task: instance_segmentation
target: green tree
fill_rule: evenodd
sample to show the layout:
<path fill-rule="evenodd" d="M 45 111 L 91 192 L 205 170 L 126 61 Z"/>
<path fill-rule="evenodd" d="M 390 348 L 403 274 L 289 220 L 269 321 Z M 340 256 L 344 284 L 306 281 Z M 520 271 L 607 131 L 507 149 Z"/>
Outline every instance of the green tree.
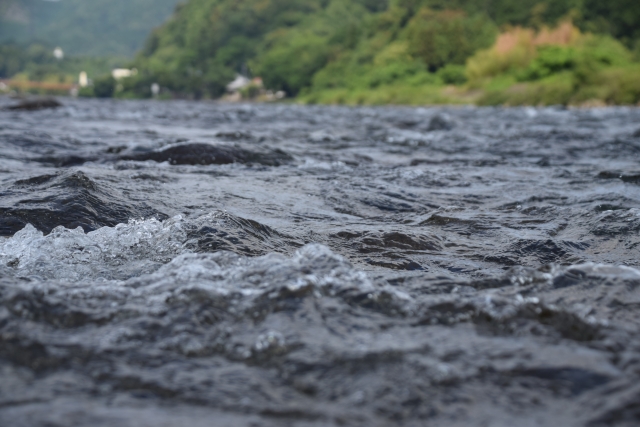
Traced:
<path fill-rule="evenodd" d="M 408 24 L 408 36 L 410 53 L 424 62 L 430 70 L 434 71 L 448 64 L 462 65 L 472 55 L 480 49 L 489 47 L 493 42 L 497 33 L 497 29 L 493 23 L 482 15 L 468 16 L 464 12 L 447 10 L 438 12 L 423 7 Z"/>
<path fill-rule="evenodd" d="M 607 33 L 623 41 L 626 45 L 630 47 L 634 46 L 637 41 L 640 41 L 640 2 L 633 0 L 584 0 L 583 12 L 586 29 L 594 32 Z"/>
<path fill-rule="evenodd" d="M 111 75 L 107 75 L 109 76 L 102 77 L 95 80 L 93 86 L 93 92 L 96 97 L 101 98 L 109 98 L 113 97 L 115 91 L 116 85 L 116 81 Z"/>
<path fill-rule="evenodd" d="M 400 84 L 410 85 L 463 84 L 466 76 L 462 69 L 469 57 L 493 44 L 499 26 L 525 26 L 537 28 L 553 25 L 570 17 L 581 28 L 596 28 L 600 31 L 631 40 L 636 36 L 638 7 L 629 0 L 617 0 L 607 3 L 603 0 L 418 0 L 190 0 L 178 7 L 173 17 L 151 35 L 134 63 L 141 73 L 125 85 L 125 91 L 147 97 L 149 83 L 156 82 L 176 96 L 198 97 L 217 97 L 224 93 L 226 84 L 238 73 L 262 77 L 268 89 L 283 90 L 292 95 L 331 90 L 363 91 Z M 568 65 L 558 52 L 541 52 L 527 79 L 539 79 L 579 65 Z M 600 10 L 602 16 L 595 16 L 595 10 Z"/>

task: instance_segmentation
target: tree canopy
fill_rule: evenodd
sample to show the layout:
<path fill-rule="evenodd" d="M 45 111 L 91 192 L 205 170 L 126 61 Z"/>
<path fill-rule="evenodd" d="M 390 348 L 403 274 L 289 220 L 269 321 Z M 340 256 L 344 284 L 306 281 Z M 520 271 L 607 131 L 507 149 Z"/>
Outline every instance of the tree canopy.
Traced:
<path fill-rule="evenodd" d="M 569 19 L 583 30 L 612 35 L 631 48 L 640 38 L 640 3 L 632 0 L 557 0 L 553 1 L 527 0 L 191 0 L 179 6 L 168 22 L 153 32 L 136 61 L 136 65 L 141 71 L 137 83 L 141 88 L 154 81 L 174 92 L 197 97 L 219 96 L 236 73 L 260 75 L 268 87 L 295 95 L 317 88 L 360 86 L 374 87 L 400 79 L 430 80 L 429 74 L 438 73 L 453 81 L 465 77 L 455 67 L 461 67 L 475 53 L 492 45 L 500 29 L 516 26 L 542 28 Z"/>
<path fill-rule="evenodd" d="M 112 55 L 123 56 L 133 56 L 141 47 L 153 28 L 163 23 L 171 14 L 179 0 L 68 0 L 54 1 L 32 0 L 0 0 L 0 42 L 14 42 L 22 44 L 31 44 L 37 42 L 62 47 L 67 54 L 101 56 Z"/>

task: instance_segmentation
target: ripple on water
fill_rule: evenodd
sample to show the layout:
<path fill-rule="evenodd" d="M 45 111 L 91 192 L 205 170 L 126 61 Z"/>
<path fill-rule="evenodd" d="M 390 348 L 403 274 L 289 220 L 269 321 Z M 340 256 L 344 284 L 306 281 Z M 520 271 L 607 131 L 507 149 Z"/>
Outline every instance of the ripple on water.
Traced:
<path fill-rule="evenodd" d="M 264 426 L 513 425 L 630 426 L 639 423 L 640 319 L 638 143 L 633 136 L 640 114 L 638 109 L 569 110 L 534 108 L 359 108 L 68 99 L 59 108 L 45 112 L 0 112 L 0 425 L 33 426 L 195 425 Z"/>

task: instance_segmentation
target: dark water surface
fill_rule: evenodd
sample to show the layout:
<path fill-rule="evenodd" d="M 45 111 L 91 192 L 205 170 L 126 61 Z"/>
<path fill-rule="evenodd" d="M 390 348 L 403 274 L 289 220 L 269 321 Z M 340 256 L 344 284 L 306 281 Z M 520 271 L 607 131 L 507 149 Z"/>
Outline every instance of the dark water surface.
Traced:
<path fill-rule="evenodd" d="M 640 110 L 619 108 L 602 110 L 361 108 L 231 105 L 205 103 L 66 100 L 60 109 L 0 113 L 0 426 L 639 426 L 640 419 Z"/>

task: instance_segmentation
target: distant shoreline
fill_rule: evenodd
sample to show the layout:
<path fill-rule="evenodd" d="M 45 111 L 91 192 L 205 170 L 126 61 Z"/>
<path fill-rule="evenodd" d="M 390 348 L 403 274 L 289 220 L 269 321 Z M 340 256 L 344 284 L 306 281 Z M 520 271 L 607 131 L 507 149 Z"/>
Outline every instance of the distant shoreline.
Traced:
<path fill-rule="evenodd" d="M 410 108 L 455 108 L 534 108 L 538 109 L 555 108 L 561 108 L 569 110 L 605 109 L 614 108 L 640 108 L 640 104 L 608 104 L 596 102 L 589 102 L 572 105 L 555 104 L 543 105 L 526 104 L 514 105 L 481 105 L 470 103 L 453 102 L 414 104 L 393 103 L 381 104 L 361 104 L 357 105 L 345 103 L 307 103 L 294 99 L 267 102 L 247 100 L 235 101 L 228 101 L 223 98 L 217 99 L 189 99 L 177 98 L 170 98 L 152 99 L 146 98 L 101 98 L 109 101 L 158 102 L 182 102 L 209 103 L 225 105 L 244 105 L 283 104 L 305 106 L 337 107 L 364 108 L 387 107 Z M 5 97 L 32 98 L 45 97 L 67 98 L 78 99 L 67 92 L 75 86 L 65 85 L 65 93 L 60 94 L 52 93 L 16 93 L 0 92 L 0 98 Z M 49 84 L 38 82 L 30 82 L 32 88 L 41 88 L 49 86 Z M 100 98 L 80 97 L 81 99 L 94 100 L 99 100 Z M 7 80 L 0 80 L 1 84 Z"/>

